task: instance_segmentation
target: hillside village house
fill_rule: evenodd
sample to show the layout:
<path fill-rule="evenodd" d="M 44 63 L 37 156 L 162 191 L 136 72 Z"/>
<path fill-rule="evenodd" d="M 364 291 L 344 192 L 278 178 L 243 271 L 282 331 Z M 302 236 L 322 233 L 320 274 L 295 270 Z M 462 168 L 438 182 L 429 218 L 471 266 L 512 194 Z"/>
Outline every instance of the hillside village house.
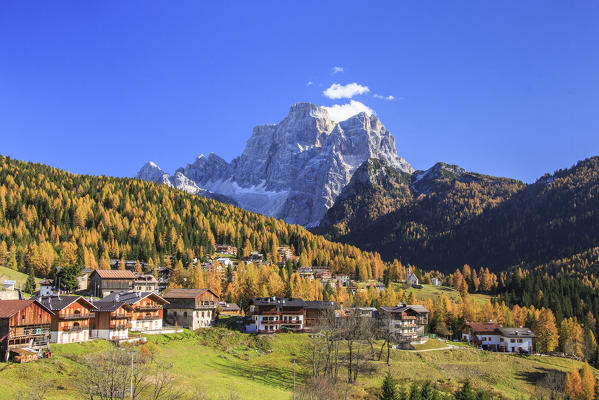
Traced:
<path fill-rule="evenodd" d="M 89 289 L 91 294 L 101 298 L 115 292 L 128 291 L 132 289 L 136 276 L 132 271 L 126 270 L 95 270 L 90 274 Z"/>
<path fill-rule="evenodd" d="M 49 354 L 47 350 L 50 337 L 50 331 L 52 312 L 37 301 L 33 300 L 4 300 L 0 302 L 0 353 L 4 362 L 12 359 L 17 362 L 24 362 L 39 358 L 45 354 Z"/>
<path fill-rule="evenodd" d="M 219 302 L 219 297 L 209 289 L 180 289 L 178 288 L 169 290 L 163 294 L 164 299 L 169 302 L 165 306 L 165 311 L 164 318 L 167 323 L 194 330 L 205 327 L 211 326 L 216 314 L 216 309 Z"/>
<path fill-rule="evenodd" d="M 50 296 L 54 295 L 54 288 L 53 281 L 49 279 L 44 279 L 40 281 L 39 282 L 40 287 L 39 294 L 41 296 Z"/>
<path fill-rule="evenodd" d="M 487 350 L 506 352 L 519 353 L 524 352 L 529 353 L 533 351 L 534 347 L 534 340 L 537 336 L 528 328 L 516 328 L 504 327 L 494 322 L 484 323 L 467 322 L 464 326 L 462 332 L 462 336 L 463 340 Z"/>
<path fill-rule="evenodd" d="M 220 309 L 220 314 L 225 315 L 230 315 L 237 316 L 241 315 L 241 310 L 239 306 L 235 303 L 228 303 L 224 301 L 219 301 L 218 305 L 219 311 Z"/>
<path fill-rule="evenodd" d="M 53 312 L 51 320 L 50 335 L 50 343 L 66 343 L 83 342 L 89 340 L 90 320 L 95 317 L 94 311 L 96 310 L 93 304 L 89 301 L 80 296 L 45 296 L 37 299 L 42 305 Z"/>
<path fill-rule="evenodd" d="M 423 306 L 419 305 L 407 305 L 401 304 L 394 307 L 381 307 L 379 313 L 382 323 L 386 325 L 394 339 L 398 342 L 407 342 L 414 341 L 424 338 L 425 326 L 428 325 L 428 318 L 430 311 Z"/>
<path fill-rule="evenodd" d="M 407 270 L 406 284 L 409 286 L 417 286 L 419 283 L 418 277 L 413 273 L 412 274 L 411 269 L 409 266 Z"/>
<path fill-rule="evenodd" d="M 255 298 L 251 299 L 249 312 L 246 318 L 245 331 L 252 333 L 274 333 L 288 330 L 299 332 L 304 329 L 305 313 L 306 302 L 299 298 L 285 298 L 267 297 L 265 298 Z"/>
<path fill-rule="evenodd" d="M 158 292 L 158 282 L 155 277 L 151 274 L 144 274 L 138 275 L 136 274 L 133 285 L 133 290 L 140 292 Z"/>
<path fill-rule="evenodd" d="M 114 299 L 111 301 L 96 301 L 93 303 L 96 309 L 95 316 L 90 322 L 90 337 L 94 338 L 118 341 L 128 339 L 129 322 L 133 314 L 133 307 L 127 303 Z"/>
<path fill-rule="evenodd" d="M 97 305 L 103 303 L 119 302 L 128 304 L 131 308 L 128 328 L 132 331 L 157 331 L 162 329 L 163 319 L 163 308 L 169 302 L 152 292 L 146 292 L 131 291 L 127 292 L 116 292 L 95 303 Z"/>
<path fill-rule="evenodd" d="M 217 244 L 215 247 L 215 251 L 219 253 L 224 254 L 235 256 L 237 256 L 237 252 L 238 252 L 237 248 L 233 246 L 224 244 Z"/>
<path fill-rule="evenodd" d="M 323 323 L 326 323 L 328 318 L 334 318 L 337 307 L 336 303 L 332 301 L 305 301 L 305 320 L 303 330 L 309 332 L 314 332 L 318 331 Z"/>

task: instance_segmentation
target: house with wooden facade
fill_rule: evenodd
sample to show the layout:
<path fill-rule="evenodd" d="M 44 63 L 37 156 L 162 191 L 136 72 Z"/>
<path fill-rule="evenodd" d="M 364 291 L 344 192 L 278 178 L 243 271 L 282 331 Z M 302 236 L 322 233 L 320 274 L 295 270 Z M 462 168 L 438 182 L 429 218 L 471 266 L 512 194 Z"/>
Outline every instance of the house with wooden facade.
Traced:
<path fill-rule="evenodd" d="M 249 312 L 246 318 L 245 331 L 252 333 L 275 333 L 285 331 L 301 332 L 304 328 L 304 324 L 306 313 L 305 309 L 306 303 L 300 298 L 284 298 L 268 297 L 264 298 L 251 298 Z"/>
<path fill-rule="evenodd" d="M 127 303 L 131 308 L 131 316 L 129 319 L 129 329 L 132 331 L 154 331 L 162 329 L 163 317 L 163 307 L 169 303 L 166 300 L 153 292 L 143 292 L 131 291 L 129 292 L 116 292 L 96 302 L 95 305 L 100 304 L 105 302 L 110 303 Z"/>
<path fill-rule="evenodd" d="M 219 297 L 209 289 L 185 289 L 177 288 L 168 290 L 163 294 L 163 298 L 169 303 L 165 305 L 164 319 L 169 324 L 178 326 L 194 330 L 205 327 L 209 327 L 214 320 L 216 311 L 219 301 Z"/>
<path fill-rule="evenodd" d="M 95 309 L 95 316 L 90 322 L 90 337 L 94 338 L 118 341 L 128 339 L 130 322 L 133 314 L 133 307 L 127 303 L 122 301 L 117 301 L 117 298 L 112 301 L 104 301 L 100 300 L 93 303 Z"/>
<path fill-rule="evenodd" d="M 409 305 L 401 304 L 394 307 L 380 307 L 379 315 L 381 319 L 381 323 L 389 330 L 393 338 L 398 342 L 407 342 L 416 341 L 424 337 L 425 327 L 428 323 L 428 318 L 430 311 L 421 305 Z"/>
<path fill-rule="evenodd" d="M 158 280 L 151 274 L 141 274 L 136 276 L 133 286 L 133 291 L 144 292 L 158 292 L 159 287 L 158 286 Z"/>
<path fill-rule="evenodd" d="M 136 276 L 132 271 L 126 270 L 95 270 L 90 274 L 89 281 L 89 290 L 91 295 L 102 298 L 114 292 L 131 291 L 133 287 Z"/>
<path fill-rule="evenodd" d="M 53 313 L 51 320 L 50 339 L 50 343 L 66 343 L 83 342 L 90 339 L 90 322 L 95 316 L 94 312 L 96 309 L 91 302 L 80 296 L 47 296 L 38 298 L 37 301 Z"/>
<path fill-rule="evenodd" d="M 0 302 L 0 354 L 3 361 L 7 361 L 11 359 L 17 362 L 23 362 L 49 355 L 48 344 L 50 337 L 50 332 L 52 313 L 51 311 L 35 300 L 4 300 Z"/>
<path fill-rule="evenodd" d="M 304 301 L 305 305 L 305 310 L 304 331 L 313 332 L 320 330 L 321 326 L 329 320 L 335 318 L 335 311 L 337 307 L 336 303 L 332 301 Z"/>

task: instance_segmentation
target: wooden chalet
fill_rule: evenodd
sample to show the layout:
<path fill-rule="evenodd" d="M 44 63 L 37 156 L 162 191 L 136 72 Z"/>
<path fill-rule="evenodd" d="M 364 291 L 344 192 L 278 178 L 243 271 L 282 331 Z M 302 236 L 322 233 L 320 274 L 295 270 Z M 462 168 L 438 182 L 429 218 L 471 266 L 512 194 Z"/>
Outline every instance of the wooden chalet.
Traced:
<path fill-rule="evenodd" d="M 414 341 L 420 339 L 424 336 L 424 328 L 428 323 L 429 310 L 420 305 L 409 305 L 401 304 L 394 307 L 380 307 L 380 315 L 382 322 L 390 331 L 394 339 L 399 342 L 405 342 Z"/>
<path fill-rule="evenodd" d="M 90 339 L 90 322 L 95 316 L 94 312 L 96 309 L 91 302 L 80 296 L 57 296 L 51 296 L 41 297 L 37 299 L 42 305 L 53 312 L 51 320 L 50 339 L 50 343 L 66 343 L 83 342 Z"/>
<path fill-rule="evenodd" d="M 194 330 L 204 327 L 210 327 L 215 317 L 216 307 L 218 306 L 219 298 L 216 294 L 209 289 L 180 289 L 178 288 L 169 290 L 163 294 L 164 299 L 169 302 L 165 306 L 164 320 L 169 324 L 191 329 Z"/>
<path fill-rule="evenodd" d="M 136 274 L 128 270 L 95 270 L 90 274 L 89 281 L 89 290 L 92 295 L 102 298 L 115 292 L 129 291 L 133 289 L 134 282 L 136 278 Z"/>
<path fill-rule="evenodd" d="M 35 300 L 4 300 L 0 302 L 0 352 L 3 361 L 7 361 L 11 359 L 17 362 L 24 362 L 49 355 L 48 344 L 50 337 L 50 332 L 52 313 L 51 311 Z"/>
<path fill-rule="evenodd" d="M 166 300 L 153 292 L 142 292 L 133 291 L 129 292 L 116 292 L 96 302 L 96 304 L 105 303 L 126 303 L 132 308 L 131 312 L 131 316 L 129 320 L 129 329 L 132 331 L 153 331 L 162 329 L 163 315 L 163 307 L 169 303 Z"/>
<path fill-rule="evenodd" d="M 90 322 L 90 337 L 95 338 L 111 340 L 115 341 L 128 339 L 128 332 L 131 319 L 133 315 L 133 307 L 127 303 L 113 299 L 113 301 L 104 301 L 100 300 L 93 303 L 96 309 L 94 318 Z"/>
<path fill-rule="evenodd" d="M 336 303 L 332 301 L 305 301 L 305 314 L 304 331 L 313 332 L 319 331 L 323 323 L 325 323 L 329 320 L 335 318 L 335 311 L 337 307 Z"/>
<path fill-rule="evenodd" d="M 246 332 L 264 333 L 275 333 L 283 331 L 292 331 L 299 332 L 304 329 L 305 314 L 305 309 L 306 303 L 300 298 L 285 298 L 268 297 L 264 298 L 252 298 L 250 305 L 250 309 L 246 321 L 245 328 Z"/>

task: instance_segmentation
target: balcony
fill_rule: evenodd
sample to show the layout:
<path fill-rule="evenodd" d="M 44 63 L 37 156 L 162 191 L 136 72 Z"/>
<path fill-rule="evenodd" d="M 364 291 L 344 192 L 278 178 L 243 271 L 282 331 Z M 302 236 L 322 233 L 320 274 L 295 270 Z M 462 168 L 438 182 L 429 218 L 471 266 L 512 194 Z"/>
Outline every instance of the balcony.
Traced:
<path fill-rule="evenodd" d="M 88 313 L 86 314 L 67 314 L 59 315 L 59 319 L 62 320 L 81 320 L 93 318 L 95 317 L 95 313 Z"/>
<path fill-rule="evenodd" d="M 158 315 L 154 315 L 148 316 L 147 315 L 137 319 L 138 320 L 146 320 L 144 321 L 151 320 L 160 320 L 160 317 Z"/>
<path fill-rule="evenodd" d="M 88 330 L 90 328 L 87 326 L 75 326 L 71 327 L 63 327 L 61 330 L 64 332 L 80 332 Z"/>
<path fill-rule="evenodd" d="M 127 329 L 131 328 L 131 324 L 125 323 L 121 323 L 119 324 L 110 324 L 110 329 L 114 330 L 118 330 Z"/>
<path fill-rule="evenodd" d="M 112 319 L 130 319 L 132 316 L 132 314 L 130 313 L 114 313 L 111 315 Z"/>
<path fill-rule="evenodd" d="M 151 305 L 146 306 L 139 306 L 134 309 L 137 311 L 158 311 L 162 309 L 164 307 L 157 305 Z"/>

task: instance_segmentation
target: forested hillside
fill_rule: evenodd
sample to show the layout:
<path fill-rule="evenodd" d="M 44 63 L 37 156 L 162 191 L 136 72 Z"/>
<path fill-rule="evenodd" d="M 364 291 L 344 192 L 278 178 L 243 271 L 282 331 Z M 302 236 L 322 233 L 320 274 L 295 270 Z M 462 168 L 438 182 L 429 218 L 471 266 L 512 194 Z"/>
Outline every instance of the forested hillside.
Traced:
<path fill-rule="evenodd" d="M 360 269 L 370 276 L 382 277 L 384 266 L 378 254 L 363 252 L 355 247 L 330 242 L 296 225 L 292 225 L 203 197 L 192 195 L 161 185 L 134 179 L 119 179 L 101 176 L 76 175 L 44 165 L 23 162 L 0 156 L 0 262 L 14 269 L 28 270 L 31 266 L 39 277 L 50 274 L 53 266 L 78 264 L 96 268 L 108 268 L 108 259 L 113 258 L 133 259 L 161 265 L 171 264 L 170 256 L 186 265 L 195 257 L 201 259 L 212 252 L 216 242 L 236 245 L 244 253 L 255 251 L 263 252 L 270 261 L 278 261 L 276 247 L 285 244 L 293 246 L 303 265 L 329 265 L 333 271 L 353 272 Z"/>
<path fill-rule="evenodd" d="M 538 264 L 569 256 L 599 245 L 599 157 L 594 157 L 580 162 L 572 168 L 558 171 L 553 175 L 546 175 L 533 184 L 527 185 L 511 179 L 491 177 L 467 172 L 458 167 L 439 164 L 429 170 L 414 173 L 410 182 L 395 179 L 396 185 L 403 185 L 404 190 L 399 197 L 397 187 L 390 191 L 388 186 L 379 184 L 380 179 L 361 186 L 350 185 L 331 209 L 316 232 L 325 234 L 330 238 L 350 243 L 364 249 L 378 251 L 387 259 L 400 258 L 404 262 L 448 272 L 465 264 L 488 267 L 496 271 L 521 263 Z M 361 210 L 368 210 L 372 204 L 393 204 L 392 208 L 371 217 Z M 392 174 L 387 180 L 395 180 Z"/>

